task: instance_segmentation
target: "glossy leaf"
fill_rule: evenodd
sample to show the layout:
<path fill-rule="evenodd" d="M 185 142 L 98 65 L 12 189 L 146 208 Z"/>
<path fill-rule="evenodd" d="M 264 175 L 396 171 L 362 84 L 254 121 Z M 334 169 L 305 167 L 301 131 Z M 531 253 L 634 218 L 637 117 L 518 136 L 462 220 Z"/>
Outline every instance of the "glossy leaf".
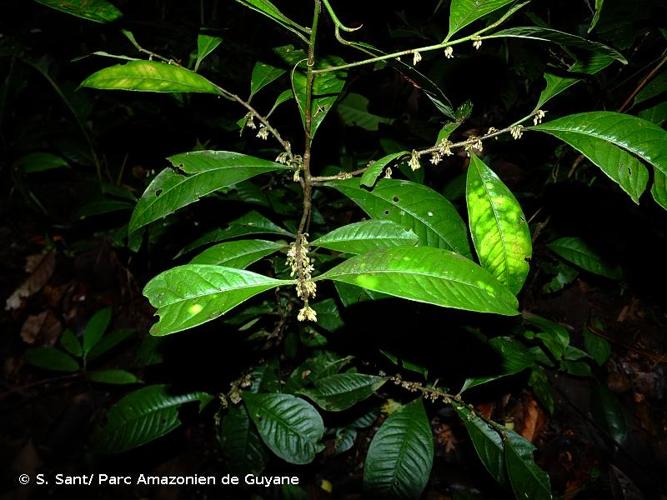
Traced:
<path fill-rule="evenodd" d="M 243 393 L 243 399 L 249 414 L 265 444 L 279 457 L 292 464 L 306 464 L 312 462 L 322 447 L 320 441 L 324 433 L 324 425 L 321 417 L 315 408 L 303 399 L 287 394 L 263 394 Z"/>
<path fill-rule="evenodd" d="M 214 397 L 204 392 L 195 392 L 183 394 L 172 394 L 166 385 L 153 385 L 145 387 L 126 395 L 115 404 L 107 413 L 105 422 L 97 427 L 93 433 L 92 440 L 95 448 L 99 451 L 106 453 L 119 453 L 145 444 L 169 433 L 178 427 L 181 423 L 178 413 L 181 406 L 187 403 L 198 402 L 201 411 Z"/>
<path fill-rule="evenodd" d="M 599 255 L 580 238 L 572 237 L 564 237 L 547 244 L 548 248 L 567 261 L 589 272 L 612 279 L 620 279 L 622 272 L 620 268 L 611 266 L 604 261 Z"/>
<path fill-rule="evenodd" d="M 219 90 L 215 85 L 201 75 L 177 65 L 154 61 L 131 61 L 124 64 L 115 65 L 101 70 L 91 75 L 82 82 L 80 86 L 105 90 L 119 90 L 164 93 L 201 93 L 218 94 Z"/>
<path fill-rule="evenodd" d="M 506 467 L 509 480 L 516 498 L 527 498 L 533 500 L 548 500 L 552 499 L 550 482 L 547 474 L 534 462 L 533 455 L 534 446 L 528 441 L 519 435 L 511 431 L 506 431 L 504 442 Z"/>
<path fill-rule="evenodd" d="M 507 5 L 511 4 L 515 0 L 452 0 L 450 8 L 448 40 L 454 34 L 475 21 Z"/>
<path fill-rule="evenodd" d="M 266 256 L 270 255 L 285 247 L 285 244 L 262 240 L 241 240 L 218 244 L 207 249 L 193 258 L 190 262 L 192 264 L 213 264 L 233 268 L 244 269 L 250 265 Z"/>
<path fill-rule="evenodd" d="M 279 78 L 287 72 L 284 69 L 275 67 L 258 61 L 253 68 L 252 72 L 250 90 L 251 96 L 255 95 L 259 91 Z"/>
<path fill-rule="evenodd" d="M 35 0 L 39 3 L 46 6 L 74 16 L 95 22 L 102 23 L 106 23 L 114 21 L 118 19 L 124 14 L 111 3 L 105 0 Z"/>
<path fill-rule="evenodd" d="M 393 498 L 418 498 L 427 484 L 433 463 L 434 449 L 430 423 L 421 398 L 393 412 L 377 431 L 370 444 L 364 466 L 364 488 L 375 496 Z"/>
<path fill-rule="evenodd" d="M 221 420 L 218 437 L 220 446 L 227 465 L 231 471 L 239 473 L 261 473 L 269 459 L 266 449 L 249 416 L 245 406 L 232 406 Z"/>
<path fill-rule="evenodd" d="M 274 162 L 233 152 L 221 151 L 197 151 L 175 155 L 168 159 L 176 169 L 166 169 L 159 173 L 150 184 L 137 204 L 129 224 L 130 233 L 150 223 L 160 219 L 216 191 L 243 181 L 258 175 L 278 170 L 285 170 L 289 168 Z"/>
<path fill-rule="evenodd" d="M 316 278 L 317 280 L 328 279 L 358 286 L 371 290 L 410 300 L 458 309 L 507 315 L 516 315 L 518 304 L 514 295 L 485 270 L 466 258 L 446 250 L 427 247 L 399 248 L 373 251 L 365 254 L 353 257 Z"/>
<path fill-rule="evenodd" d="M 65 372 L 77 372 L 80 368 L 78 362 L 68 354 L 60 350 L 53 347 L 35 347 L 27 350 L 24 355 L 25 361 L 31 365 L 42 369 Z"/>
<path fill-rule="evenodd" d="M 616 443 L 622 445 L 627 437 L 628 427 L 624 411 L 616 395 L 604 384 L 597 384 L 591 391 L 590 401 L 592 414 L 594 418 Z"/>
<path fill-rule="evenodd" d="M 589 26 L 588 30 L 589 34 L 596 26 L 600 18 L 602 11 L 604 3 L 604 0 L 595 0 L 595 7 L 594 15 Z"/>
<path fill-rule="evenodd" d="M 357 438 L 358 433 L 356 429 L 349 427 L 344 428 L 340 428 L 336 430 L 334 445 L 334 454 L 337 455 L 341 454 L 349 450 L 353 447 L 355 442 Z"/>
<path fill-rule="evenodd" d="M 516 38 L 555 43 L 564 46 L 603 54 L 619 61 L 624 64 L 628 64 L 626 58 L 618 51 L 608 46 L 601 43 L 588 40 L 579 36 L 549 28 L 532 26 L 509 28 L 495 32 L 489 35 L 483 37 L 487 39 L 500 38 Z"/>
<path fill-rule="evenodd" d="M 83 353 L 85 357 L 98 343 L 102 338 L 111 320 L 112 314 L 112 309 L 108 307 L 96 312 L 87 323 L 83 333 Z"/>
<path fill-rule="evenodd" d="M 512 193 L 494 172 L 481 160 L 473 155 L 468 169 L 466 195 L 470 229 L 474 245 L 481 265 L 485 268 L 511 291 L 516 294 L 520 291 L 529 271 L 529 261 L 532 255 L 532 242 L 529 228 L 520 205 Z"/>
<path fill-rule="evenodd" d="M 651 189 L 651 194 L 656 203 L 658 203 L 663 209 L 667 210 L 667 175 L 657 169 L 654 169 L 654 181 L 653 185 Z"/>
<path fill-rule="evenodd" d="M 466 256 L 471 256 L 470 252 L 465 224 L 452 204 L 440 194 L 426 186 L 408 181 L 385 179 L 379 181 L 371 191 L 361 187 L 356 179 L 325 183 L 334 188 L 352 200 L 373 219 L 390 220 L 414 232 L 419 238 L 421 245 L 452 250 Z"/>
<path fill-rule="evenodd" d="M 351 224 L 337 228 L 312 242 L 312 246 L 321 247 L 340 252 L 354 254 L 361 254 L 373 250 L 387 248 L 416 246 L 419 240 L 415 233 L 390 220 L 370 220 Z"/>
<path fill-rule="evenodd" d="M 396 153 L 392 153 L 370 163 L 367 169 L 362 176 L 360 181 L 360 185 L 372 188 L 375 184 L 378 178 L 389 164 L 401 157 L 409 153 L 406 151 L 401 151 Z"/>
<path fill-rule="evenodd" d="M 204 59 L 209 55 L 222 43 L 222 39 L 220 37 L 212 36 L 204 34 L 199 34 L 197 40 L 197 54 L 194 69 L 195 72 L 198 71 L 199 67 Z"/>
<path fill-rule="evenodd" d="M 283 14 L 273 3 L 268 0 L 236 0 L 241 4 L 271 19 L 301 38 L 304 42 L 308 43 L 308 39 L 303 34 L 308 32 L 308 29 L 300 25 Z"/>
<path fill-rule="evenodd" d="M 379 124 L 391 124 L 395 120 L 388 118 L 379 116 L 368 111 L 369 100 L 364 96 L 354 93 L 350 93 L 339 102 L 336 108 L 344 124 L 348 126 L 355 126 L 368 131 L 379 131 Z"/>
<path fill-rule="evenodd" d="M 387 378 L 376 376 L 350 372 L 346 373 L 337 374 L 315 380 L 315 387 L 302 390 L 300 393 L 306 396 L 313 401 L 321 408 L 327 411 L 337 412 L 349 409 L 357 403 L 366 399 L 376 392 L 387 380 Z"/>
<path fill-rule="evenodd" d="M 139 383 L 142 381 L 133 374 L 125 370 L 119 369 L 105 369 L 103 370 L 96 370 L 88 372 L 87 375 L 88 379 L 94 382 L 115 385 L 123 385 Z"/>
<path fill-rule="evenodd" d="M 158 275 L 148 282 L 143 292 L 157 311 L 160 321 L 151 328 L 151 335 L 160 336 L 182 331 L 212 320 L 222 315 L 246 300 L 260 293 L 284 284 L 290 284 L 292 281 L 278 280 L 247 271 L 213 265 L 189 264 L 173 268 Z"/>

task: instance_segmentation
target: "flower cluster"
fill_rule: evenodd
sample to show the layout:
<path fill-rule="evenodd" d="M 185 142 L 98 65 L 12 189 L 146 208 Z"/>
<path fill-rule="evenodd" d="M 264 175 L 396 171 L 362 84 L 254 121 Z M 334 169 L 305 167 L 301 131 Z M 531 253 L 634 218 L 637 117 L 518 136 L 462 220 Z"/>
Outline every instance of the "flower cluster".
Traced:
<path fill-rule="evenodd" d="M 422 56 L 421 55 L 418 51 L 414 51 L 413 54 L 413 65 L 415 65 L 415 66 L 422 60 Z"/>
<path fill-rule="evenodd" d="M 518 124 L 513 126 L 510 129 L 510 133 L 512 137 L 516 140 L 520 139 L 523 135 L 523 131 L 524 129 L 523 125 Z"/>
<path fill-rule="evenodd" d="M 483 152 L 483 142 L 479 137 L 475 136 L 471 136 L 466 142 L 464 148 L 469 157 L 475 151 L 479 153 Z"/>
<path fill-rule="evenodd" d="M 409 159 L 408 164 L 413 172 L 421 168 L 421 165 L 419 161 L 419 154 L 417 151 L 413 150 L 411 154 L 410 161 Z"/>
<path fill-rule="evenodd" d="M 475 50 L 479 50 L 481 48 L 482 44 L 482 39 L 479 37 L 477 36 L 472 38 L 473 42 L 473 46 Z"/>
<path fill-rule="evenodd" d="M 447 59 L 451 59 L 454 57 L 453 54 L 454 52 L 453 47 L 449 46 L 445 48 L 444 53 L 444 54 Z"/>
<path fill-rule="evenodd" d="M 260 124 L 258 132 L 257 131 L 256 137 L 263 140 L 267 140 L 268 138 L 269 132 L 268 128 L 266 128 L 264 124 Z"/>
<path fill-rule="evenodd" d="M 444 156 L 451 156 L 454 154 L 451 150 L 452 143 L 446 138 L 439 141 L 436 145 L 437 151 L 433 152 L 430 162 L 434 165 L 436 165 L 441 162 Z"/>
<path fill-rule="evenodd" d="M 315 297 L 317 289 L 316 284 L 312 279 L 312 274 L 314 268 L 309 255 L 308 243 L 306 235 L 298 235 L 296 241 L 291 244 L 287 254 L 287 264 L 291 270 L 290 275 L 297 278 L 296 288 L 297 296 L 304 301 L 304 306 L 299 312 L 297 318 L 300 321 L 317 321 L 316 312 L 308 306 L 308 299 Z"/>
<path fill-rule="evenodd" d="M 546 112 L 540 109 L 538 109 L 534 114 L 533 119 L 533 123 L 534 125 L 538 125 L 543 122 L 541 121 L 545 118 Z"/>

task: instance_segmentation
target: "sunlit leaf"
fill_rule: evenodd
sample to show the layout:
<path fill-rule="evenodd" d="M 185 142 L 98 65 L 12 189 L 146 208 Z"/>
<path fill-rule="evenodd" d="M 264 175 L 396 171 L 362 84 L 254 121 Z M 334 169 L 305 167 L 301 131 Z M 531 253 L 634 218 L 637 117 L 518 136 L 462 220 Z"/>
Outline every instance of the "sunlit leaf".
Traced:
<path fill-rule="evenodd" d="M 285 247 L 286 244 L 262 240 L 240 240 L 238 241 L 227 242 L 212 246 L 196 256 L 189 262 L 192 264 L 214 264 L 222 266 L 243 269 L 266 256 L 270 255 Z"/>
<path fill-rule="evenodd" d="M 340 252 L 354 254 L 361 254 L 371 250 L 386 248 L 413 246 L 417 245 L 419 239 L 413 232 L 390 220 L 370 220 L 351 224 L 337 228 L 312 242 L 312 246 L 321 247 Z"/>

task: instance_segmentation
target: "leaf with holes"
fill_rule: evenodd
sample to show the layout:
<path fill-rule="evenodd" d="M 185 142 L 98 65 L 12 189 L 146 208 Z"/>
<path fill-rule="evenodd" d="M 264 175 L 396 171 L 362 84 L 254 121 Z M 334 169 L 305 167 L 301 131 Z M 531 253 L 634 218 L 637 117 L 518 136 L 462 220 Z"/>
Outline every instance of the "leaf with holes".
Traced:
<path fill-rule="evenodd" d="M 387 381 L 387 377 L 382 377 L 357 373 L 341 373 L 318 379 L 315 382 L 315 387 L 301 390 L 299 393 L 304 395 L 313 401 L 321 408 L 327 411 L 336 412 L 345 410 L 350 408 L 357 403 L 366 399 L 376 392 Z"/>
<path fill-rule="evenodd" d="M 263 240 L 240 240 L 238 241 L 227 242 L 212 246 L 196 256 L 189 262 L 192 264 L 213 264 L 233 268 L 244 269 L 251 264 L 267 256 L 272 254 L 285 247 L 285 244 Z"/>
<path fill-rule="evenodd" d="M 118 19 L 124 14 L 111 3 L 105 0 L 35 0 L 39 3 L 46 6 L 74 16 L 95 22 L 102 23 L 106 23 L 114 21 Z"/>
<path fill-rule="evenodd" d="M 289 170 L 286 166 L 270 161 L 234 152 L 220 151 L 197 151 L 175 155 L 168 159 L 176 169 L 166 169 L 159 173 L 150 184 L 135 207 L 129 225 L 130 233 L 150 223 L 160 219 L 218 190 L 238 183 L 258 175 L 279 170 Z"/>
<path fill-rule="evenodd" d="M 547 245 L 549 249 L 565 260 L 589 272 L 612 279 L 620 279 L 622 275 L 620 267 L 612 266 L 605 262 L 600 255 L 582 240 L 575 237 L 564 237 L 551 242 Z"/>
<path fill-rule="evenodd" d="M 423 185 L 408 181 L 383 179 L 370 191 L 359 186 L 358 180 L 353 179 L 330 182 L 325 184 L 339 191 L 357 204 L 373 219 L 390 220 L 415 233 L 419 238 L 421 245 L 452 250 L 466 256 L 471 256 L 465 224 L 452 204 L 437 192 Z"/>
<path fill-rule="evenodd" d="M 173 268 L 158 275 L 148 282 L 143 292 L 155 308 L 160 319 L 151 329 L 151 335 L 162 336 L 185 330 L 217 318 L 253 296 L 281 285 L 294 283 L 292 281 L 278 280 L 247 271 L 213 265 L 189 264 Z"/>
<path fill-rule="evenodd" d="M 516 315 L 518 304 L 513 294 L 485 270 L 470 260 L 447 250 L 427 247 L 400 248 L 372 251 L 349 259 L 316 278 L 316 280 L 328 279 L 358 286 L 370 290 L 384 293 L 404 299 L 457 309 L 506 315 Z"/>
<path fill-rule="evenodd" d="M 287 394 L 263 394 L 243 393 L 243 399 L 249 414 L 265 444 L 279 457 L 292 464 L 307 464 L 314 460 L 315 456 L 322 448 L 320 442 L 324 433 L 324 425 L 321 417 L 315 408 L 303 399 Z"/>
<path fill-rule="evenodd" d="M 466 196 L 470 229 L 474 245 L 481 264 L 485 268 L 511 291 L 516 294 L 520 291 L 529 271 L 529 261 L 532 255 L 532 242 L 529 228 L 520 205 L 512 193 L 492 170 L 481 160 L 473 154 L 468 170 Z"/>
<path fill-rule="evenodd" d="M 104 453 L 119 453 L 145 444 L 169 433 L 176 429 L 181 423 L 178 413 L 179 408 L 185 404 L 198 401 L 200 411 L 213 400 L 212 396 L 203 392 L 196 392 L 181 394 L 171 394 L 166 385 L 153 385 L 145 387 L 126 395 L 121 399 L 108 411 L 105 421 L 97 426 L 92 435 L 92 443 L 97 450 Z"/>
<path fill-rule="evenodd" d="M 433 463 L 434 449 L 430 423 L 421 398 L 402 407 L 391 414 L 376 433 L 370 444 L 364 465 L 364 488 L 372 495 L 393 498 L 418 498 L 427 484 Z"/>
<path fill-rule="evenodd" d="M 312 246 L 325 248 L 343 253 L 360 254 L 373 250 L 387 248 L 416 246 L 419 240 L 415 233 L 390 220 L 370 220 L 351 224 L 337 228 L 312 242 Z"/>

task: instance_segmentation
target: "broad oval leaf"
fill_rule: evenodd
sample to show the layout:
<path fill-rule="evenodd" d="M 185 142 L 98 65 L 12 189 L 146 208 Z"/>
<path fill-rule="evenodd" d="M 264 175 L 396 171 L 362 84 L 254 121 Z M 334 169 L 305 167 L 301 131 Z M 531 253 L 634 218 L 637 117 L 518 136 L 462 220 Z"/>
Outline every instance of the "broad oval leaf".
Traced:
<path fill-rule="evenodd" d="M 301 390 L 300 393 L 308 397 L 324 410 L 333 412 L 342 411 L 350 408 L 357 403 L 366 399 L 376 392 L 387 381 L 387 377 L 382 377 L 371 375 L 356 373 L 341 373 L 318 379 L 314 383 L 316 387 Z"/>
<path fill-rule="evenodd" d="M 312 246 L 321 247 L 340 252 L 354 254 L 360 254 L 376 249 L 413 246 L 417 245 L 419 239 L 415 233 L 390 220 L 369 220 L 342 226 L 332 231 L 312 242 Z"/>
<path fill-rule="evenodd" d="M 159 93 L 202 93 L 219 94 L 219 89 L 214 84 L 202 76 L 194 72 L 177 65 L 154 61 L 141 61 L 137 60 L 105 68 L 91 75 L 82 82 L 80 86 L 97 89 L 154 92 Z"/>
<path fill-rule="evenodd" d="M 360 185 L 372 188 L 383 171 L 386 166 L 400 157 L 408 154 L 407 151 L 401 151 L 396 153 L 392 153 L 370 163 L 367 169 L 362 176 L 360 181 Z"/>
<path fill-rule="evenodd" d="M 76 357 L 82 356 L 83 350 L 80 342 L 78 338 L 74 332 L 70 329 L 66 329 L 61 335 L 60 340 L 60 345 L 70 354 Z"/>
<path fill-rule="evenodd" d="M 552 500 L 550 481 L 547 474 L 534 462 L 533 455 L 534 446 L 520 435 L 508 430 L 505 434 L 504 440 L 505 457 L 507 472 L 515 497 L 539 500 Z"/>
<path fill-rule="evenodd" d="M 421 245 L 452 250 L 466 256 L 471 256 L 465 224 L 453 205 L 439 193 L 423 185 L 407 181 L 387 179 L 380 180 L 371 191 L 359 186 L 359 182 L 353 179 L 325 183 L 326 185 L 339 191 L 357 204 L 373 219 L 390 220 L 414 232 L 419 238 Z"/>
<path fill-rule="evenodd" d="M 370 444 L 364 466 L 364 488 L 377 496 L 393 498 L 418 498 L 427 484 L 433 463 L 434 449 L 430 423 L 421 399 L 418 399 L 397 410 L 389 416 L 374 436 Z"/>
<path fill-rule="evenodd" d="M 95 22 L 102 23 L 106 23 L 114 21 L 118 19 L 124 14 L 111 3 L 105 0 L 35 0 L 39 3 L 46 6 L 74 16 Z"/>
<path fill-rule="evenodd" d="M 511 4 L 515 0 L 452 0 L 450 8 L 449 21 L 449 31 L 447 37 L 448 40 L 454 34 L 475 21 L 507 5 Z"/>
<path fill-rule="evenodd" d="M 549 249 L 567 261 L 589 272 L 612 279 L 620 279 L 622 275 L 622 270 L 618 267 L 611 266 L 602 259 L 592 248 L 579 238 L 573 237 L 563 237 L 552 242 L 547 245 Z"/>
<path fill-rule="evenodd" d="M 112 307 L 107 307 L 96 312 L 87 323 L 83 333 L 83 353 L 85 357 L 98 343 L 102 338 L 112 318 Z"/>
<path fill-rule="evenodd" d="M 374 251 L 353 257 L 316 278 L 317 280 L 326 279 L 342 282 L 405 299 L 451 308 L 505 315 L 516 315 L 518 306 L 517 300 L 512 293 L 485 270 L 470 260 L 447 250 L 425 247 L 398 248 Z"/>
<path fill-rule="evenodd" d="M 79 363 L 70 355 L 53 347 L 43 346 L 26 350 L 24 357 L 26 362 L 33 366 L 44 369 L 49 370 L 65 372 L 77 372 L 80 368 Z"/>
<path fill-rule="evenodd" d="M 143 293 L 157 310 L 157 314 L 160 318 L 159 322 L 153 325 L 150 331 L 152 335 L 160 336 L 182 331 L 212 320 L 222 315 L 246 300 L 260 293 L 284 284 L 290 284 L 292 281 L 278 280 L 247 271 L 214 265 L 188 264 L 173 268 L 154 277 L 144 288 Z"/>
<path fill-rule="evenodd" d="M 201 198 L 216 191 L 243 181 L 258 175 L 278 170 L 289 169 L 285 166 L 271 161 L 233 152 L 221 151 L 197 151 L 175 155 L 168 159 L 176 169 L 166 169 L 159 173 L 150 184 L 137 204 L 131 218 L 128 231 L 131 233 L 144 226 L 168 215 L 179 209 L 197 201 Z"/>
<path fill-rule="evenodd" d="M 250 417 L 255 424 L 260 435 L 265 444 L 279 457 L 292 464 L 306 464 L 312 462 L 316 455 L 322 448 L 320 441 L 324 433 L 324 425 L 321 417 L 315 408 L 303 399 L 287 394 L 262 394 L 244 393 L 243 398 Z"/>
<path fill-rule="evenodd" d="M 219 443 L 226 462 L 231 471 L 241 473 L 260 473 L 264 468 L 268 460 L 268 453 L 244 406 L 236 406 L 230 408 L 221 420 L 218 436 Z"/>
<path fill-rule="evenodd" d="M 287 72 L 284 69 L 275 67 L 258 61 L 253 68 L 251 78 L 250 91 L 250 95 L 253 96 L 263 88 L 282 76 Z"/>
<path fill-rule="evenodd" d="M 192 264 L 212 264 L 234 268 L 243 269 L 266 256 L 270 255 L 285 247 L 286 244 L 263 240 L 241 240 L 237 241 L 227 242 L 212 246 L 196 256 L 189 262 Z"/>
<path fill-rule="evenodd" d="M 532 255 L 532 242 L 529 228 L 520 205 L 509 189 L 483 161 L 473 155 L 468 170 L 466 196 L 470 229 L 474 245 L 481 264 L 485 268 L 511 291 L 516 294 L 520 291 L 529 271 L 529 260 Z"/>
<path fill-rule="evenodd" d="M 195 392 L 183 394 L 171 394 L 166 385 L 153 385 L 145 387 L 126 395 L 115 404 L 107 413 L 105 422 L 97 427 L 92 436 L 93 445 L 99 451 L 106 453 L 119 453 L 145 444 L 167 434 L 177 428 L 181 423 L 177 410 L 184 404 L 192 402 L 199 402 L 200 411 L 214 398 L 205 392 Z"/>

